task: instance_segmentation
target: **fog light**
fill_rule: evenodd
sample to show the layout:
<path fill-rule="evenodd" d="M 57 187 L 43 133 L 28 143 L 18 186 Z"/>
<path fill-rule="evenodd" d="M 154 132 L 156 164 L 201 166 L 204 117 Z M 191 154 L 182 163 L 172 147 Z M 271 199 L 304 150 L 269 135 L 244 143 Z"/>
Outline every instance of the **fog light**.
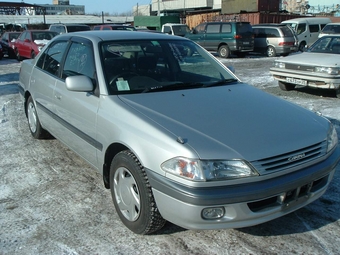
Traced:
<path fill-rule="evenodd" d="M 202 218 L 210 220 L 215 219 L 219 219 L 223 217 L 225 213 L 224 207 L 220 207 L 216 208 L 206 208 L 202 210 Z"/>

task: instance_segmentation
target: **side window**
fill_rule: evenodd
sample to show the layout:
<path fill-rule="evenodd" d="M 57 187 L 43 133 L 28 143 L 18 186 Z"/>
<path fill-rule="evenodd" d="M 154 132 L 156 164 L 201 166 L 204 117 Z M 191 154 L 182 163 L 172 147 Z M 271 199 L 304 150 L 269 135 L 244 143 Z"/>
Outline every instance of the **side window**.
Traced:
<path fill-rule="evenodd" d="M 280 35 L 277 29 L 267 28 L 265 30 L 266 35 L 267 33 L 267 38 L 276 38 L 280 37 Z"/>
<path fill-rule="evenodd" d="M 231 33 L 231 24 L 222 24 L 222 33 Z"/>
<path fill-rule="evenodd" d="M 49 46 L 43 53 L 42 55 L 37 62 L 37 67 L 38 67 L 55 76 L 58 76 L 59 72 L 60 64 L 62 57 L 66 49 L 67 45 L 67 41 L 57 41 Z"/>
<path fill-rule="evenodd" d="M 304 23 L 302 23 L 298 25 L 297 29 L 297 33 L 298 35 L 306 31 L 306 24 Z"/>
<path fill-rule="evenodd" d="M 319 25 L 317 24 L 315 25 L 309 25 L 309 29 L 311 33 L 314 33 L 319 32 Z"/>
<path fill-rule="evenodd" d="M 104 30 L 111 30 L 111 28 L 109 27 L 105 27 L 105 26 L 101 29 Z"/>
<path fill-rule="evenodd" d="M 220 24 L 209 24 L 207 27 L 207 31 L 205 32 L 210 33 L 219 33 L 220 31 Z"/>
<path fill-rule="evenodd" d="M 19 37 L 18 39 L 21 41 L 23 41 L 27 33 L 28 32 L 23 32 Z"/>
<path fill-rule="evenodd" d="M 258 31 L 258 33 L 256 37 L 259 38 L 266 38 L 267 36 L 264 28 L 259 28 Z"/>
<path fill-rule="evenodd" d="M 171 31 L 171 30 L 169 26 L 164 26 L 163 32 L 166 33 L 172 32 Z"/>
<path fill-rule="evenodd" d="M 198 25 L 195 29 L 196 32 L 199 33 L 204 33 L 205 31 L 205 24 L 202 24 Z"/>
<path fill-rule="evenodd" d="M 73 42 L 67 54 L 65 61 L 64 68 L 62 74 L 62 78 L 65 79 L 70 76 L 80 75 L 84 75 L 90 77 L 94 82 L 95 78 L 95 65 L 93 55 L 93 51 L 92 47 L 88 44 L 77 42 Z"/>

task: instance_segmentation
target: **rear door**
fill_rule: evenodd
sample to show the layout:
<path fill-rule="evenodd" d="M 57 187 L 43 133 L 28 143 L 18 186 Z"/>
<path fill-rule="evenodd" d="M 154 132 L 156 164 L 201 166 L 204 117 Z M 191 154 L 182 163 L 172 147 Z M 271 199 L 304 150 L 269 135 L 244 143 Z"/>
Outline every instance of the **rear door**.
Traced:
<path fill-rule="evenodd" d="M 252 51 L 254 48 L 254 38 L 252 26 L 247 22 L 239 22 L 237 23 L 236 24 L 236 32 L 235 36 L 236 40 L 236 48 L 239 49 L 246 51 Z"/>
<path fill-rule="evenodd" d="M 59 77 L 60 66 L 63 55 L 67 47 L 68 43 L 65 39 L 65 41 L 56 41 L 51 44 L 42 54 L 37 60 L 37 63 L 30 78 L 30 90 L 32 93 L 33 99 L 35 100 L 39 118 L 41 123 L 44 128 L 49 130 L 53 134 L 55 134 L 56 126 L 56 119 L 54 101 L 54 92 L 56 81 Z"/>

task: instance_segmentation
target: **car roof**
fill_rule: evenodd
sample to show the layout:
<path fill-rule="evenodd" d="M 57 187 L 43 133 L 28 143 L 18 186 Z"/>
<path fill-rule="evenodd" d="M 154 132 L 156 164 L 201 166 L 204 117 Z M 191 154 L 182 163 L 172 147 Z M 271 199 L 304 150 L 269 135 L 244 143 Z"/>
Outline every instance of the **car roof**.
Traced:
<path fill-rule="evenodd" d="M 161 33 L 155 33 L 140 31 L 131 31 L 111 30 L 93 30 L 89 31 L 85 31 L 73 33 L 68 33 L 57 36 L 56 38 L 69 38 L 77 36 L 89 39 L 95 41 L 102 40 L 100 41 L 121 40 L 176 40 L 190 40 L 186 38 L 180 37 L 169 37 L 169 35 Z"/>
<path fill-rule="evenodd" d="M 256 27 L 262 26 L 265 27 L 283 27 L 287 26 L 287 24 L 271 23 L 263 23 L 261 24 L 256 24 L 251 26 Z"/>

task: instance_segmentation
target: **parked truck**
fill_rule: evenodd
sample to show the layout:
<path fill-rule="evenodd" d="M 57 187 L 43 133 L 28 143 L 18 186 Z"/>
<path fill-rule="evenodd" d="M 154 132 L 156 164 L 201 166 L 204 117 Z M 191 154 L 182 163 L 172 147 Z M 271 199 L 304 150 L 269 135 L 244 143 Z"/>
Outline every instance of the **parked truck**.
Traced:
<path fill-rule="evenodd" d="M 141 27 L 151 30 L 157 31 L 165 33 L 172 35 L 185 36 L 186 33 L 190 32 L 190 31 L 189 27 L 185 24 L 181 24 L 178 16 L 135 16 L 134 19 L 134 26 L 138 28 Z"/>

